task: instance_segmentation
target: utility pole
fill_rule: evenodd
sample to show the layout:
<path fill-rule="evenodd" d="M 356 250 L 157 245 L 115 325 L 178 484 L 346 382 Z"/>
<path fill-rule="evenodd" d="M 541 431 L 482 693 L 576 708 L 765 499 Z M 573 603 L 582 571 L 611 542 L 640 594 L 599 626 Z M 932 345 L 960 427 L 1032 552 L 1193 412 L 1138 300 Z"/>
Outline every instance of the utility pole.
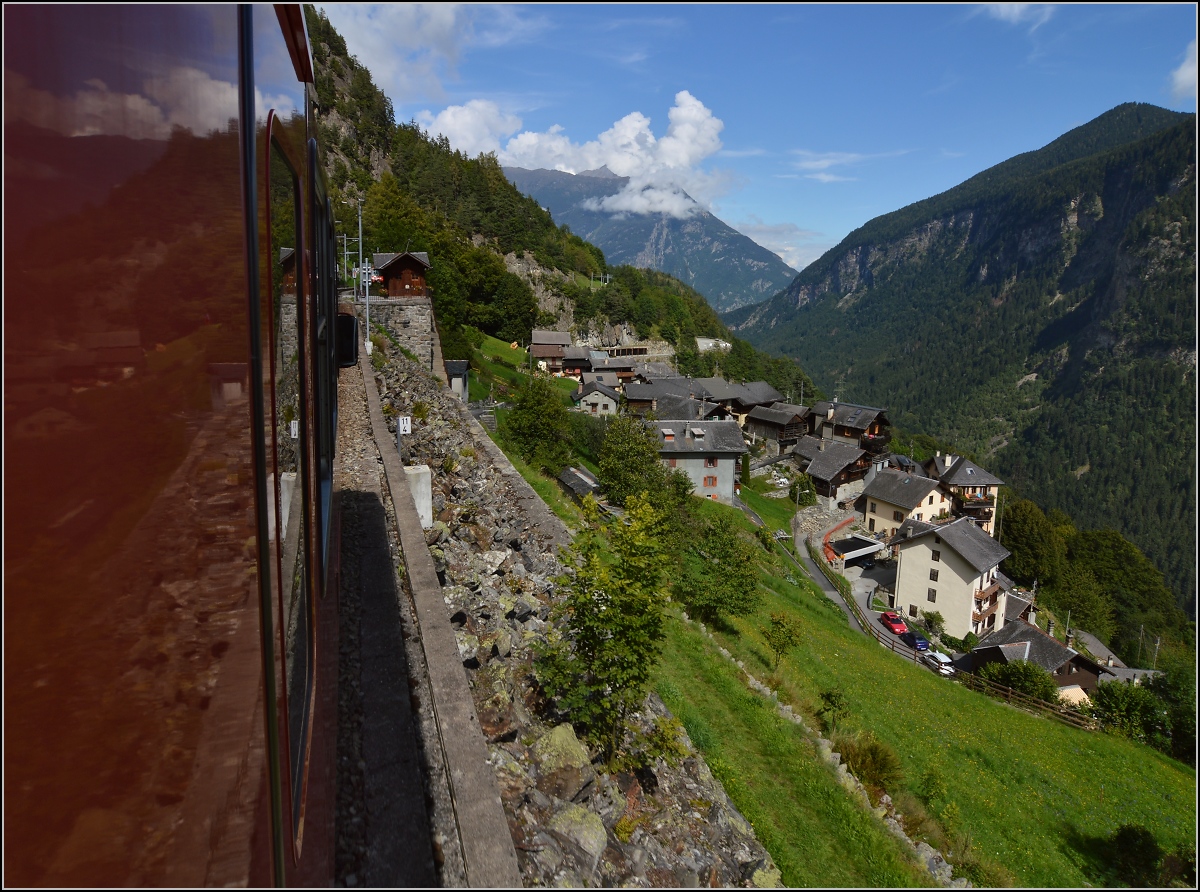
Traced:
<path fill-rule="evenodd" d="M 1144 624 L 1140 626 L 1139 635 L 1139 648 L 1137 661 L 1140 666 L 1140 657 L 1142 649 L 1142 645 L 1144 633 Z"/>
<path fill-rule="evenodd" d="M 1161 636 L 1156 637 L 1155 644 L 1155 652 L 1153 661 L 1152 666 L 1152 670 L 1156 669 L 1156 665 L 1158 652 L 1161 641 Z"/>

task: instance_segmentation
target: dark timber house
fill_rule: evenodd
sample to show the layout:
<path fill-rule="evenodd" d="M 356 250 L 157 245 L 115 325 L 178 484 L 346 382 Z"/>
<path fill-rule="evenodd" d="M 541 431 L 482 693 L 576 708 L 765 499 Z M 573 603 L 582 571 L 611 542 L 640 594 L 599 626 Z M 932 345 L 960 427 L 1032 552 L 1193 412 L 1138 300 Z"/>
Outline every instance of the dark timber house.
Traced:
<path fill-rule="evenodd" d="M 418 296 L 427 296 L 428 291 L 424 275 L 431 265 L 426 252 L 404 252 L 400 253 L 378 253 L 373 255 L 373 262 L 376 273 L 383 277 L 383 291 L 391 298 Z"/>

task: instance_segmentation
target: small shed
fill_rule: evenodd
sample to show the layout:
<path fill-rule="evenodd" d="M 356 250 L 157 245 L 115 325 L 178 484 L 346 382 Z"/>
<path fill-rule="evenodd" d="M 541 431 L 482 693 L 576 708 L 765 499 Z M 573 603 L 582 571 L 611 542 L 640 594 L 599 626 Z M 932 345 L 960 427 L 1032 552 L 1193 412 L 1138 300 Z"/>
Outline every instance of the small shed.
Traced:
<path fill-rule="evenodd" d="M 446 360 L 444 364 L 449 386 L 458 398 L 464 402 L 468 401 L 468 392 L 469 370 L 470 364 L 468 360 Z"/>
<path fill-rule="evenodd" d="M 427 295 L 426 272 L 431 266 L 427 252 L 406 252 L 399 253 L 378 253 L 373 256 L 373 262 L 376 273 L 383 278 L 383 291 L 391 298 Z"/>

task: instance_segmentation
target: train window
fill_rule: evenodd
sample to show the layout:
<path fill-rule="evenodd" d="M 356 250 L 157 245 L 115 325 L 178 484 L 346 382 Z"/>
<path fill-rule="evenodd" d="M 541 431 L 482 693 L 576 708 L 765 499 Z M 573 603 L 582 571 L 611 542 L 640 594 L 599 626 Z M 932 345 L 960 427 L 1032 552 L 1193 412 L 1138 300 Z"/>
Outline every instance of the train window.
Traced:
<path fill-rule="evenodd" d="M 307 506 L 310 502 L 304 447 L 309 435 L 303 386 L 305 361 L 304 324 L 304 268 L 299 235 L 300 206 L 298 180 L 282 149 L 272 138 L 268 166 L 269 216 L 272 267 L 273 349 L 277 522 L 281 556 L 281 615 L 294 832 L 299 832 L 312 672 Z"/>
<path fill-rule="evenodd" d="M 312 254 L 314 265 L 315 292 L 313 296 L 315 319 L 312 348 L 315 359 L 314 414 L 316 453 L 316 490 L 318 497 L 319 540 L 322 553 L 322 568 L 327 558 L 332 510 L 332 470 L 334 458 L 336 423 L 336 395 L 337 365 L 335 352 L 336 284 L 334 271 L 332 214 L 330 202 L 324 191 L 319 171 L 318 150 L 315 138 L 308 143 L 308 163 L 312 191 L 313 225 Z"/>

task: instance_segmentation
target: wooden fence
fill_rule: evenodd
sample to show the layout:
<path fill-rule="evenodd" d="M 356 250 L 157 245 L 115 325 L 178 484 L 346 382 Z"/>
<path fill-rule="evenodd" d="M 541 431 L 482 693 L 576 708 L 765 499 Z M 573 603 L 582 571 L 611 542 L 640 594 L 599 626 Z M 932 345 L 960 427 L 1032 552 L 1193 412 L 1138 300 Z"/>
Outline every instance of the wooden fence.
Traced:
<path fill-rule="evenodd" d="M 1019 708 L 1037 713 L 1077 728 L 1094 731 L 1099 729 L 1095 720 L 1076 710 L 1031 697 L 1009 687 L 989 681 L 971 673 L 959 671 L 952 678 L 970 689 L 1004 701 Z M 896 636 L 877 627 L 877 623 L 864 616 L 857 602 L 853 597 L 850 584 L 846 579 L 833 571 L 815 545 L 811 533 L 805 540 L 811 558 L 840 593 L 864 630 L 881 644 L 894 652 L 898 651 Z M 918 661 L 918 653 L 913 649 L 912 658 L 914 663 Z"/>

